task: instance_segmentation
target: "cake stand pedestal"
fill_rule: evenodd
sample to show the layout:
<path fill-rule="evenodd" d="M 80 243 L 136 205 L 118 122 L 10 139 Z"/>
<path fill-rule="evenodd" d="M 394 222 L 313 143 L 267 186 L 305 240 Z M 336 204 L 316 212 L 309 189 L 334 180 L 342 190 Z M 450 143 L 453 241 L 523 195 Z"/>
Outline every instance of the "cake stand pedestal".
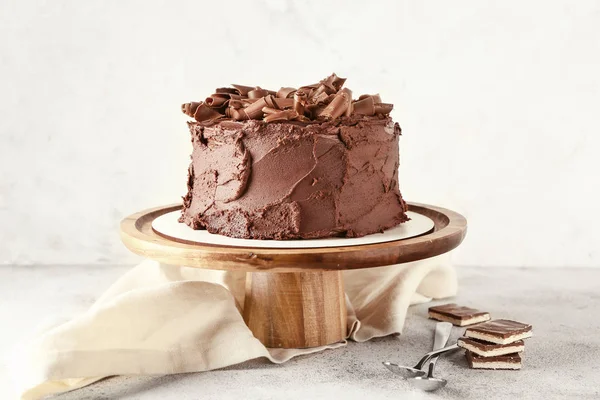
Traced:
<path fill-rule="evenodd" d="M 458 213 L 439 207 L 421 204 L 409 203 L 409 210 L 426 216 L 435 222 L 433 230 L 417 237 L 381 243 L 347 246 L 315 248 L 266 248 L 217 245 L 198 243 L 164 237 L 152 229 L 152 221 L 162 215 L 180 209 L 181 205 L 157 207 L 131 215 L 121 222 L 121 239 L 133 253 L 167 264 L 210 269 L 242 271 L 247 273 L 243 316 L 246 323 L 255 336 L 267 347 L 294 348 L 316 347 L 344 340 L 347 334 L 345 296 L 342 274 L 343 270 L 379 267 L 419 260 L 443 254 L 457 247 L 462 241 L 466 233 L 466 219 Z"/>

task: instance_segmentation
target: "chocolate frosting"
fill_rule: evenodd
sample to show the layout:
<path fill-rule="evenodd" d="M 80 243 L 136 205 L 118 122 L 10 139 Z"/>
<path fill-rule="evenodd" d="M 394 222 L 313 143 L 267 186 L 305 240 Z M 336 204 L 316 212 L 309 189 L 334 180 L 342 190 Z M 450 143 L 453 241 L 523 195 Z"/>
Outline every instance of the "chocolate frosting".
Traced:
<path fill-rule="evenodd" d="M 398 189 L 398 140 L 402 130 L 387 114 L 393 106 L 380 103 L 379 95 L 364 95 L 354 102 L 351 91 L 342 87 L 345 80 L 334 74 L 317 84 L 296 88 L 284 87 L 275 92 L 256 87 L 235 85 L 231 88 L 220 88 L 203 102 L 187 103 L 182 106 L 182 111 L 196 120 L 188 122 L 193 144 L 192 160 L 188 173 L 188 193 L 184 196 L 181 220 L 194 229 L 206 229 L 211 232 L 239 238 L 264 239 L 296 239 L 338 236 L 355 237 L 383 231 L 407 220 L 407 207 Z"/>

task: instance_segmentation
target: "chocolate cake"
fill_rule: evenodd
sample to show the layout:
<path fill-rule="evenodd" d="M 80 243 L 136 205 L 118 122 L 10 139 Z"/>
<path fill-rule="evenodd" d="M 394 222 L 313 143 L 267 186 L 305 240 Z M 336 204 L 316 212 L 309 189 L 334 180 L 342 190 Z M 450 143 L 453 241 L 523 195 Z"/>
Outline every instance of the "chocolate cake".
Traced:
<path fill-rule="evenodd" d="M 334 74 L 318 83 L 297 88 L 283 87 L 277 92 L 255 87 L 235 85 L 231 88 L 219 88 L 204 101 L 182 104 L 182 111 L 195 120 L 188 122 L 193 148 L 188 174 L 188 192 L 183 198 L 183 208 L 180 221 L 195 229 L 205 229 L 210 232 L 238 238 L 263 239 L 297 239 L 334 237 L 357 237 L 386 230 L 408 220 L 406 215 L 407 207 L 400 194 L 398 184 L 399 149 L 398 144 L 401 128 L 388 116 L 393 106 L 382 102 L 379 95 L 363 95 L 353 101 L 351 90 L 342 87 L 345 81 Z"/>

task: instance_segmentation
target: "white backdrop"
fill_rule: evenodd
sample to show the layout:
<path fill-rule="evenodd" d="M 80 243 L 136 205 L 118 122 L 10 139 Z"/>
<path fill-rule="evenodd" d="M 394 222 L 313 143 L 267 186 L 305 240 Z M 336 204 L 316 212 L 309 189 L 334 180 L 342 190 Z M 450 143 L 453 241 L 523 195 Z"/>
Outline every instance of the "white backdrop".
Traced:
<path fill-rule="evenodd" d="M 128 263 L 137 260 L 119 242 L 118 223 L 122 217 L 144 208 L 177 201 L 184 194 L 190 144 L 180 103 L 208 96 L 215 87 L 236 83 L 274 88 L 317 81 L 335 70 L 355 93 L 380 92 L 384 101 L 396 103 L 393 115 L 403 128 L 401 143 L 401 189 L 406 199 L 454 208 L 469 218 L 469 234 L 454 258 L 458 264 L 488 266 L 600 266 L 597 208 L 600 203 L 600 1 L 373 1 L 363 2 L 287 1 L 63 1 L 3 0 L 0 7 L 0 258 L 1 264 L 62 263 Z"/>

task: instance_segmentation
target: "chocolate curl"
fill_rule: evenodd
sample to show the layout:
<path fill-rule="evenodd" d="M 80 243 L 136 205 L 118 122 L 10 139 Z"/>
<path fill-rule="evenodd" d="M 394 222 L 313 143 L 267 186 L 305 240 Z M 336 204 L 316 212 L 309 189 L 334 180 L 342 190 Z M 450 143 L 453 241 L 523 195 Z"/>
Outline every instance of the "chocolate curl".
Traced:
<path fill-rule="evenodd" d="M 276 97 L 279 98 L 292 98 L 294 94 L 296 91 L 296 89 L 291 87 L 283 87 L 276 93 Z"/>
<path fill-rule="evenodd" d="M 194 114 L 194 118 L 199 122 L 207 121 L 217 119 L 222 117 L 223 115 L 219 113 L 213 109 L 209 107 L 204 103 L 200 103 L 197 108 Z"/>
<path fill-rule="evenodd" d="M 264 119 L 265 122 L 286 121 L 293 120 L 299 117 L 298 113 L 295 112 L 297 111 L 291 110 L 284 110 L 273 114 L 267 115 Z"/>
<path fill-rule="evenodd" d="M 270 115 L 271 114 L 279 113 L 281 110 L 274 108 L 268 107 L 264 107 L 262 110 L 264 114 Z"/>
<path fill-rule="evenodd" d="M 309 93 L 308 98 L 309 102 L 315 104 L 316 104 L 320 101 L 318 99 L 324 98 L 324 96 L 327 97 L 329 93 L 326 92 L 327 88 L 323 85 L 320 85 L 318 88 Z"/>
<path fill-rule="evenodd" d="M 229 107 L 235 109 L 240 109 L 244 108 L 245 105 L 243 101 L 241 100 L 230 100 L 229 103 Z"/>
<path fill-rule="evenodd" d="M 346 80 L 346 78 L 341 78 L 339 77 L 334 73 L 328 77 L 320 82 L 323 85 L 327 88 L 328 94 L 330 94 L 338 92 L 342 87 Z"/>
<path fill-rule="evenodd" d="M 275 98 L 272 95 L 268 95 L 262 98 L 266 104 L 267 107 L 274 108 L 278 108 L 274 101 Z"/>
<path fill-rule="evenodd" d="M 272 100 L 275 106 L 275 108 L 282 110 L 284 109 L 293 107 L 294 101 L 294 99 L 290 98 L 272 98 Z"/>
<path fill-rule="evenodd" d="M 318 118 L 319 117 L 326 119 L 335 119 L 346 113 L 348 109 L 351 105 L 352 99 L 352 93 L 349 89 L 345 88 L 336 94 L 335 97 L 323 111 L 318 114 Z"/>
<path fill-rule="evenodd" d="M 248 120 L 249 118 L 247 114 L 244 110 L 245 109 L 235 109 L 231 107 L 230 107 L 225 110 L 225 114 L 226 116 L 235 120 L 238 121 L 244 120 Z"/>
<path fill-rule="evenodd" d="M 222 94 L 239 94 L 237 89 L 231 88 L 217 88 L 215 91 L 215 93 Z"/>
<path fill-rule="evenodd" d="M 193 118 L 196 111 L 196 110 L 201 103 L 197 102 L 190 102 L 192 103 L 188 103 L 182 104 L 181 108 L 183 113 Z"/>
<path fill-rule="evenodd" d="M 336 96 L 333 94 L 329 95 L 325 92 L 322 92 L 316 96 L 312 96 L 311 102 L 315 104 L 323 103 L 327 103 L 327 104 L 333 100 L 333 96 Z"/>
<path fill-rule="evenodd" d="M 355 114 L 366 115 L 370 116 L 375 114 L 375 104 L 374 99 L 371 95 L 366 97 L 360 96 L 364 98 L 359 100 L 353 103 L 353 110 Z"/>
<path fill-rule="evenodd" d="M 354 110 L 354 107 L 352 101 L 350 101 L 350 103 L 347 108 L 344 115 L 346 116 L 344 117 L 350 117 L 352 114 Z"/>
<path fill-rule="evenodd" d="M 360 96 L 359 96 L 358 100 L 362 100 L 367 98 L 372 96 L 374 103 L 382 103 L 382 101 L 379 94 L 372 95 L 364 94 Z"/>
<path fill-rule="evenodd" d="M 269 92 L 266 90 L 259 88 L 261 87 L 256 87 L 256 88 L 252 90 L 247 93 L 248 98 L 253 99 L 255 99 L 263 97 L 269 95 Z"/>
<path fill-rule="evenodd" d="M 304 115 L 306 102 L 307 102 L 307 95 L 305 91 L 303 90 L 299 90 L 294 93 L 293 100 L 293 108 L 295 112 L 299 115 Z"/>
<path fill-rule="evenodd" d="M 235 109 L 240 109 L 249 107 L 252 104 L 261 99 L 252 99 L 242 98 L 244 99 L 236 100 L 230 100 L 229 105 L 231 107 Z"/>
<path fill-rule="evenodd" d="M 281 98 L 277 98 L 272 95 L 268 95 L 263 98 L 266 103 L 268 107 L 273 108 L 280 110 L 287 108 L 291 108 L 293 105 L 293 99 Z"/>
<path fill-rule="evenodd" d="M 228 102 L 230 97 L 226 94 L 216 93 L 211 96 L 206 98 L 205 100 L 205 104 L 210 107 L 213 108 L 219 108 L 224 105 Z"/>
<path fill-rule="evenodd" d="M 391 112 L 393 108 L 393 104 L 385 103 L 377 103 L 374 105 L 375 113 L 378 114 L 388 114 Z"/>
<path fill-rule="evenodd" d="M 243 85 L 232 84 L 232 85 L 237 91 L 241 96 L 247 97 L 249 92 L 255 89 L 256 87 L 245 86 Z"/>
<path fill-rule="evenodd" d="M 262 109 L 265 107 L 270 107 L 270 104 L 268 104 L 264 97 L 256 101 L 243 110 L 247 115 L 249 120 L 250 119 L 262 119 L 263 115 L 263 113 Z"/>

